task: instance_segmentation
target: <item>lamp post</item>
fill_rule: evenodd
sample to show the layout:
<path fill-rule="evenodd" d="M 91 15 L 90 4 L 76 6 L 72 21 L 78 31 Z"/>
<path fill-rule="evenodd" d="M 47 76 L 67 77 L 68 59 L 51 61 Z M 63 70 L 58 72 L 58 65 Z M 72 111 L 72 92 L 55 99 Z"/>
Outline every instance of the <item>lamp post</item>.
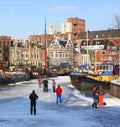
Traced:
<path fill-rule="evenodd" d="M 94 67 L 94 73 L 96 73 L 97 65 L 96 67 L 97 59 L 97 50 L 95 50 L 95 54 Z"/>
<path fill-rule="evenodd" d="M 89 66 L 89 60 L 88 57 L 89 59 L 88 54 L 88 32 L 89 32 L 88 30 L 86 34 L 87 44 L 87 70 Z"/>
<path fill-rule="evenodd" d="M 44 44 L 44 48 L 45 60 L 45 69 L 47 72 L 47 55 L 46 42 L 47 44 L 46 39 L 46 15 L 45 17 L 45 34 L 44 39 L 45 43 Z"/>

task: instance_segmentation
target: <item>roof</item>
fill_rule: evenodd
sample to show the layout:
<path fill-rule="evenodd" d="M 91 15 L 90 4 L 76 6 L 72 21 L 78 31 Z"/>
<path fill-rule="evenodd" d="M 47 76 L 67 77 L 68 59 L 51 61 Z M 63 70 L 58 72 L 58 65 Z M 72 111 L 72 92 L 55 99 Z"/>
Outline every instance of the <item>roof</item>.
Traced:
<path fill-rule="evenodd" d="M 67 42 L 68 41 L 65 41 L 59 40 L 59 44 L 64 47 L 66 46 Z"/>
<path fill-rule="evenodd" d="M 101 38 L 108 37 L 120 37 L 120 30 L 118 29 L 110 29 L 106 30 L 94 31 L 88 31 L 88 35 L 90 39 L 92 37 L 93 38 L 97 38 L 97 37 Z M 86 39 L 87 34 L 85 33 L 87 32 L 81 32 L 79 36 L 79 39 Z"/>

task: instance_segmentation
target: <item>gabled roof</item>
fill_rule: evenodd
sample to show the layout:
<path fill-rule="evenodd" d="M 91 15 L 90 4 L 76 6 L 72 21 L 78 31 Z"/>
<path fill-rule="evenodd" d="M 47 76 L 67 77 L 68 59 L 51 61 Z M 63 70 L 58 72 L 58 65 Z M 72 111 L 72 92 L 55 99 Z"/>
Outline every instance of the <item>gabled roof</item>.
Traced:
<path fill-rule="evenodd" d="M 54 44 L 57 44 L 61 46 L 61 47 L 65 47 L 67 43 L 67 41 L 59 40 L 55 41 L 53 41 L 50 45 L 51 48 Z"/>
<path fill-rule="evenodd" d="M 62 47 L 65 47 L 67 43 L 67 41 L 64 41 L 60 40 L 59 43 Z"/>

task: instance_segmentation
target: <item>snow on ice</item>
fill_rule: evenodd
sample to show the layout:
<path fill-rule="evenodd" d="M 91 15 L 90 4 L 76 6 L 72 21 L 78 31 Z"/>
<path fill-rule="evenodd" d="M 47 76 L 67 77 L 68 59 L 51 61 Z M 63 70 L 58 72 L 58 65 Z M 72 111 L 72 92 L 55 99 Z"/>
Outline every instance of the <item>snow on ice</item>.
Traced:
<path fill-rule="evenodd" d="M 52 92 L 52 81 L 50 77 L 48 80 L 49 82 L 49 91 L 50 92 L 46 93 L 43 92 L 43 87 L 39 88 L 38 85 L 37 79 L 15 84 L 16 85 L 11 85 L 7 87 L 0 88 L 0 127 L 120 127 L 120 99 L 114 97 L 107 94 L 105 95 L 105 99 L 104 99 L 107 104 L 106 106 L 100 107 L 97 109 L 91 107 L 91 105 L 93 101 L 92 97 L 88 97 L 83 94 L 79 91 L 77 90 L 71 85 L 69 76 L 57 76 L 59 77 L 52 78 L 53 79 L 62 87 L 63 91 L 62 97 L 63 103 L 61 104 L 56 104 L 56 94 Z M 30 115 L 30 105 L 29 94 L 33 91 L 31 90 L 35 90 L 39 98 L 37 101 L 37 114 L 35 115 Z"/>

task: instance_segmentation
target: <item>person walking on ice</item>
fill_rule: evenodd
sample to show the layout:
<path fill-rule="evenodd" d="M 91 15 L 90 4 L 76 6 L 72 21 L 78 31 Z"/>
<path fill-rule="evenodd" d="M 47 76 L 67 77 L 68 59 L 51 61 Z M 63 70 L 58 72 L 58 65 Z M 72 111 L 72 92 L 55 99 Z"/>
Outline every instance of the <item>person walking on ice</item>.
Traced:
<path fill-rule="evenodd" d="M 53 92 L 55 92 L 56 83 L 54 79 L 52 79 L 52 82 Z"/>
<path fill-rule="evenodd" d="M 45 79 L 43 85 L 43 90 L 44 92 L 48 92 L 48 81 L 49 80 Z"/>
<path fill-rule="evenodd" d="M 98 108 L 97 106 L 98 100 L 98 89 L 97 88 L 93 90 L 93 102 L 92 107 L 95 108 L 93 107 Z"/>
<path fill-rule="evenodd" d="M 99 101 L 98 105 L 101 106 L 105 105 L 104 104 L 104 88 L 103 90 L 102 85 L 100 85 L 98 89 Z"/>
<path fill-rule="evenodd" d="M 30 104 L 30 113 L 32 116 L 34 110 L 34 115 L 36 115 L 36 100 L 38 99 L 38 95 L 34 92 L 36 91 L 34 89 L 30 95 L 29 94 Z"/>
<path fill-rule="evenodd" d="M 60 102 L 61 104 L 62 102 L 61 96 L 62 94 L 62 88 L 60 86 L 59 84 L 55 91 L 56 93 L 56 103 Z"/>
<path fill-rule="evenodd" d="M 39 87 L 41 87 L 42 83 L 42 78 L 40 77 L 39 76 L 38 81 Z"/>

